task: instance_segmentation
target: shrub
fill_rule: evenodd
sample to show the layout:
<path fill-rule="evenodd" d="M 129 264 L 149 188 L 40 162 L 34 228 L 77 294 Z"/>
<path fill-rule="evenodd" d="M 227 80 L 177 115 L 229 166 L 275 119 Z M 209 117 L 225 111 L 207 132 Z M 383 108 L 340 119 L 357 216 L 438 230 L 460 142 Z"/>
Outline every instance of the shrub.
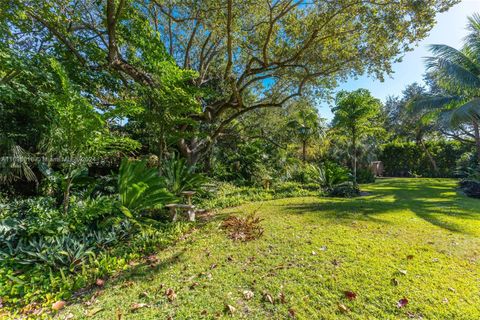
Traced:
<path fill-rule="evenodd" d="M 160 206 L 166 202 L 172 201 L 173 197 L 171 193 L 167 191 L 164 180 L 160 176 L 158 170 L 154 168 L 148 168 L 145 160 L 143 161 L 131 161 L 124 159 L 121 164 L 118 179 L 118 188 L 120 196 L 121 206 L 122 212 L 130 218 L 133 218 L 134 214 L 138 215 L 144 210 Z"/>
<path fill-rule="evenodd" d="M 376 179 L 375 180 L 375 176 L 371 170 L 367 169 L 359 169 L 357 172 L 357 181 L 359 184 L 374 183 Z"/>
<path fill-rule="evenodd" d="M 182 191 L 196 191 L 200 190 L 205 183 L 206 179 L 203 175 L 195 172 L 196 170 L 195 166 L 189 166 L 185 159 L 176 157 L 172 157 L 172 158 L 162 163 L 161 170 L 165 185 L 169 192 L 178 197 Z"/>
<path fill-rule="evenodd" d="M 361 193 L 358 187 L 353 184 L 353 182 L 347 181 L 349 182 L 345 182 L 335 185 L 329 193 L 328 195 L 331 197 L 342 197 L 349 198 L 357 196 Z"/>
<path fill-rule="evenodd" d="M 232 207 L 240 205 L 247 202 L 256 201 L 262 201 L 280 198 L 303 196 L 318 196 L 319 194 L 318 185 L 314 184 L 314 185 L 309 184 L 305 185 L 294 182 L 275 183 L 271 189 L 267 190 L 257 187 L 247 187 L 245 186 L 239 187 L 229 183 L 221 182 L 211 187 L 209 191 L 209 195 L 205 196 L 199 203 L 199 207 L 207 209 Z"/>
<path fill-rule="evenodd" d="M 460 187 L 465 194 L 470 197 L 479 198 L 480 198 L 480 181 L 478 180 L 472 180 L 464 179 L 466 180 L 461 180 L 459 183 Z"/>
<path fill-rule="evenodd" d="M 428 156 L 422 148 L 413 142 L 394 142 L 383 145 L 379 158 L 384 164 L 384 176 L 410 176 L 414 173 L 419 176 L 426 177 L 455 177 L 456 162 L 459 156 L 470 151 L 470 147 L 464 144 L 461 144 L 455 141 L 430 141 L 425 143 L 427 149 L 435 161 L 439 171 L 435 172 L 430 161 Z"/>
<path fill-rule="evenodd" d="M 348 169 L 334 162 L 328 161 L 323 164 L 324 172 L 324 181 L 323 185 L 325 189 L 330 190 L 336 185 L 350 180 L 351 176 Z"/>

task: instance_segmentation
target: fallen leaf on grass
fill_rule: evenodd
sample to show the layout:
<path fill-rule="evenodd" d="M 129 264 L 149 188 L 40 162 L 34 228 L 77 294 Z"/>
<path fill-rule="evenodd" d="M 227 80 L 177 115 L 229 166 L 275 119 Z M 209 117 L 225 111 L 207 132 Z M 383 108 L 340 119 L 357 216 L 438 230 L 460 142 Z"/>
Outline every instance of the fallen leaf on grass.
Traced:
<path fill-rule="evenodd" d="M 271 295 L 267 293 L 264 294 L 264 299 L 265 301 L 270 303 L 273 304 L 274 304 L 274 301 Z"/>
<path fill-rule="evenodd" d="M 65 320 L 70 320 L 74 318 L 74 317 L 73 313 L 69 313 L 62 319 Z"/>
<path fill-rule="evenodd" d="M 190 289 L 192 290 L 197 286 L 200 284 L 197 282 L 195 282 L 190 285 Z"/>
<path fill-rule="evenodd" d="M 172 288 L 168 288 L 165 292 L 165 294 L 167 297 L 169 301 L 171 301 L 175 300 L 177 296 L 175 292 Z"/>
<path fill-rule="evenodd" d="M 103 308 L 99 307 L 95 308 L 94 308 L 88 311 L 86 314 L 87 317 L 91 317 L 103 310 Z"/>
<path fill-rule="evenodd" d="M 339 266 L 340 265 L 340 261 L 339 261 L 336 259 L 332 260 L 331 263 L 335 266 Z"/>
<path fill-rule="evenodd" d="M 405 270 L 399 269 L 398 272 L 399 274 L 406 275 L 407 274 L 407 270 Z"/>
<path fill-rule="evenodd" d="M 53 310 L 58 311 L 64 308 L 66 304 L 66 302 L 62 300 L 58 301 L 54 303 L 53 302 L 52 308 Z"/>
<path fill-rule="evenodd" d="M 228 313 L 232 315 L 235 313 L 236 309 L 236 308 L 231 305 L 227 304 L 226 304 L 225 308 Z"/>
<path fill-rule="evenodd" d="M 345 291 L 344 293 L 346 298 L 350 300 L 353 300 L 357 298 L 357 294 L 355 292 L 351 291 Z"/>
<path fill-rule="evenodd" d="M 280 292 L 279 295 L 279 299 L 282 304 L 286 303 L 286 298 L 284 293 L 282 292 Z"/>
<path fill-rule="evenodd" d="M 253 292 L 249 290 L 245 290 L 244 292 L 243 290 L 243 295 L 246 300 L 249 300 L 253 298 L 254 297 L 254 293 Z"/>
<path fill-rule="evenodd" d="M 146 308 L 150 306 L 146 303 L 133 303 L 131 306 L 130 310 L 133 311 L 135 311 L 142 308 Z"/>
<path fill-rule="evenodd" d="M 406 259 L 407 257 L 407 260 L 411 260 L 415 257 L 412 255 L 407 255 Z"/>
<path fill-rule="evenodd" d="M 99 279 L 96 280 L 95 284 L 99 287 L 103 287 L 105 283 L 105 282 L 104 280 L 99 278 Z"/>
<path fill-rule="evenodd" d="M 408 303 L 409 302 L 407 298 L 403 298 L 399 300 L 397 304 L 397 307 L 400 308 L 401 308 L 405 307 Z"/>
<path fill-rule="evenodd" d="M 392 278 L 391 281 L 392 285 L 397 286 L 399 285 L 399 280 L 395 278 Z"/>
<path fill-rule="evenodd" d="M 121 320 L 123 316 L 122 312 L 121 311 L 117 309 L 115 312 L 115 319 L 117 320 Z"/>
<path fill-rule="evenodd" d="M 349 308 L 345 306 L 346 305 L 340 303 L 339 305 L 338 303 L 338 308 L 341 312 L 345 313 L 349 312 Z"/>
<path fill-rule="evenodd" d="M 217 267 L 217 265 L 218 264 L 214 263 L 210 266 L 210 269 L 213 269 Z"/>
<path fill-rule="evenodd" d="M 289 316 L 293 319 L 295 319 L 296 315 L 296 311 L 294 309 L 290 308 L 288 311 Z"/>

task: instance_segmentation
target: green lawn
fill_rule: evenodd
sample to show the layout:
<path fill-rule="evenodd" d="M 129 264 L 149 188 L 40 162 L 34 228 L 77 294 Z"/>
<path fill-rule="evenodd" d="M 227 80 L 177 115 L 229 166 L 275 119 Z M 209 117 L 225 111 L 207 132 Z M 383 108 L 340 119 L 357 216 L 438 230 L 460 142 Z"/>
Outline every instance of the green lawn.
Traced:
<path fill-rule="evenodd" d="M 90 305 L 86 304 L 92 293 L 84 297 L 61 312 L 60 319 L 72 312 L 76 319 L 117 319 L 120 313 L 122 319 L 192 319 L 232 318 L 225 310 L 226 303 L 234 307 L 233 317 L 241 319 L 286 319 L 293 313 L 297 319 L 480 319 L 480 200 L 470 199 L 456 193 L 454 180 L 440 179 L 385 179 L 361 188 L 370 195 L 357 199 L 297 198 L 254 203 L 223 211 L 221 215 L 200 227 L 173 247 L 158 254 L 159 261 L 155 268 L 141 263 L 115 279 L 109 279 Z M 246 243 L 232 242 L 219 227 L 222 218 L 228 214 L 241 214 L 257 211 L 263 219 L 264 234 L 261 239 Z M 167 287 L 175 290 L 177 297 L 171 303 L 165 295 Z M 355 300 L 347 300 L 344 291 L 354 291 L 357 295 Z M 409 303 L 403 308 L 397 308 L 397 302 L 405 296 Z M 145 303 L 149 306 L 131 311 L 133 303 Z M 244 290 L 250 290 L 255 294 L 250 300 L 244 299 Z M 274 299 L 274 305 L 263 297 L 266 292 Z M 341 311 L 338 304 L 343 304 L 349 311 Z M 278 297 L 281 292 L 285 296 L 283 304 Z"/>

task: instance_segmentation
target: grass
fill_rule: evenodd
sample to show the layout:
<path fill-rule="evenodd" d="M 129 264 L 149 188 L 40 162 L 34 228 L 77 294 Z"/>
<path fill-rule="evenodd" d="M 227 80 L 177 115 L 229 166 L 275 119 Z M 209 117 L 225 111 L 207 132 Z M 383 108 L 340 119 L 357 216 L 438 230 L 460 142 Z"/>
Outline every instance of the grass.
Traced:
<path fill-rule="evenodd" d="M 297 319 L 480 319 L 480 201 L 459 195 L 455 189 L 456 181 L 447 179 L 384 179 L 362 187 L 369 195 L 361 198 L 346 199 L 305 197 L 253 203 L 236 208 L 224 210 L 217 217 L 187 236 L 175 246 L 158 254 L 159 261 L 154 265 L 140 264 L 118 277 L 107 281 L 104 288 L 69 306 L 58 315 L 60 319 L 72 313 L 75 319 L 169 319 L 204 319 L 227 318 L 250 319 L 287 319 L 294 314 Z M 264 235 L 259 240 L 243 243 L 231 241 L 220 227 L 221 219 L 230 214 L 243 214 L 255 211 L 263 219 Z M 178 296 L 170 302 L 164 292 L 171 287 Z M 354 291 L 358 297 L 348 301 L 344 291 Z M 408 298 L 408 304 L 401 309 L 396 306 L 401 298 Z M 250 290 L 255 294 L 250 300 L 244 299 L 243 290 Z M 131 310 L 134 303 L 146 303 L 147 307 Z M 236 308 L 232 315 L 224 308 L 227 304 Z M 267 293 L 274 299 L 274 305 L 263 297 Z M 340 311 L 339 304 L 343 305 L 349 311 Z M 277 297 L 284 295 L 284 303 Z"/>

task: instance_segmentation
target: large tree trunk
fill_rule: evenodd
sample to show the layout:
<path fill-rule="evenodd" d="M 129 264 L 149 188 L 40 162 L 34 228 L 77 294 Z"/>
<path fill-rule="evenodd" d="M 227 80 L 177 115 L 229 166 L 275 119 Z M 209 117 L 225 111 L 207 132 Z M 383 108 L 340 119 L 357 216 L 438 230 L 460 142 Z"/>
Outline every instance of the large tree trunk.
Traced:
<path fill-rule="evenodd" d="M 477 161 L 480 165 L 480 134 L 479 123 L 479 119 L 475 118 L 474 117 L 473 124 L 474 132 L 476 149 L 477 153 Z"/>

